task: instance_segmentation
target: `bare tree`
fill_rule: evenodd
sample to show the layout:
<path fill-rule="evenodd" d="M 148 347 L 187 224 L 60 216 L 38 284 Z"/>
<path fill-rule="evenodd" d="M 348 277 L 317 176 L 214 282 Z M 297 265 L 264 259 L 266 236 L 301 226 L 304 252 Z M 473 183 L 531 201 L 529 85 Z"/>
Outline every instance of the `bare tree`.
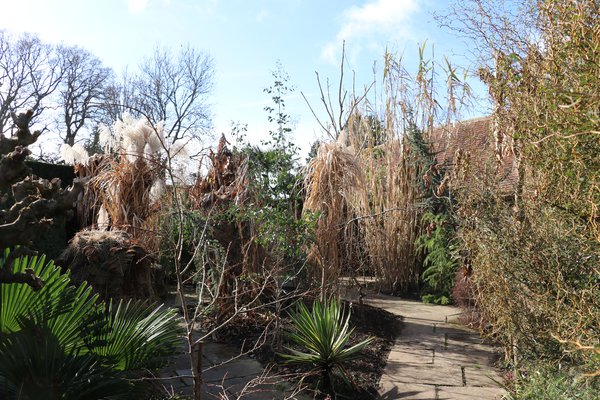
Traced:
<path fill-rule="evenodd" d="M 207 95 L 211 92 L 214 72 L 212 59 L 207 55 L 187 46 L 182 48 L 177 55 L 173 55 L 171 50 L 156 48 L 152 57 L 144 59 L 140 66 L 140 73 L 135 82 L 137 111 L 146 116 L 155 124 L 161 121 L 165 123 L 165 137 L 169 142 L 173 143 L 182 139 L 199 139 L 206 134 L 211 126 L 210 106 L 207 102 Z"/>
<path fill-rule="evenodd" d="M 515 52 L 520 53 L 525 52 L 530 45 L 531 37 L 538 37 L 537 25 L 534 11 L 536 1 L 532 0 L 466 0 L 450 2 L 448 9 L 444 12 L 436 14 L 435 18 L 439 25 L 449 29 L 454 33 L 468 41 L 472 56 L 478 67 L 493 68 L 496 61 L 497 53 L 502 52 L 508 54 Z"/>
<path fill-rule="evenodd" d="M 54 53 L 52 46 L 44 43 L 36 36 L 28 34 L 24 34 L 16 38 L 5 31 L 0 31 L 0 134 L 4 134 L 12 128 L 11 119 L 11 112 L 22 109 L 32 110 L 33 114 L 31 119 L 35 119 L 44 109 L 44 102 L 56 89 L 62 77 L 62 72 L 58 59 Z"/>
<path fill-rule="evenodd" d="M 117 78 L 113 78 L 104 86 L 102 99 L 100 107 L 101 113 L 97 117 L 99 122 L 107 126 L 111 125 L 116 121 L 122 118 L 126 112 L 138 117 L 140 113 L 138 109 L 139 102 L 135 90 L 135 86 L 134 82 L 137 78 L 126 68 Z"/>
<path fill-rule="evenodd" d="M 59 134 L 64 142 L 72 146 L 75 142 L 85 124 L 97 118 L 100 114 L 98 104 L 105 94 L 104 88 L 108 83 L 112 73 L 111 69 L 103 66 L 101 60 L 86 50 L 75 46 L 59 46 L 57 50 L 61 60 L 61 66 L 63 71 L 59 89 L 58 101 L 61 113 L 57 122 Z"/>

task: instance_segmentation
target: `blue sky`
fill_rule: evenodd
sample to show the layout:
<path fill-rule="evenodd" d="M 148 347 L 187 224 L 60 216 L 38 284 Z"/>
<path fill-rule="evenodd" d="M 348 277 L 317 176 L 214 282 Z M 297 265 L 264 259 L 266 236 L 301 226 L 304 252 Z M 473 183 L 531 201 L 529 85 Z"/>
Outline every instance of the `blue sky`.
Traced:
<path fill-rule="evenodd" d="M 435 48 L 436 57 L 443 54 L 466 67 L 464 44 L 450 33 L 437 27 L 432 15 L 433 11 L 443 11 L 447 6 L 447 0 L 184 0 L 15 0 L 0 0 L 0 27 L 16 32 L 35 32 L 44 40 L 78 45 L 91 51 L 117 72 L 126 67 L 133 71 L 144 56 L 149 56 L 156 45 L 175 48 L 188 44 L 209 54 L 214 60 L 216 74 L 214 91 L 210 99 L 213 106 L 215 133 L 228 132 L 231 120 L 248 124 L 249 136 L 256 141 L 265 136 L 269 129 L 264 106 L 271 104 L 263 89 L 273 84 L 271 73 L 279 60 L 296 90 L 287 100 L 287 111 L 294 118 L 296 142 L 306 151 L 313 140 L 321 135 L 318 126 L 301 96 L 301 90 L 316 108 L 320 109 L 315 71 L 335 84 L 339 78 L 339 60 L 343 40 L 347 47 L 346 86 L 351 89 L 351 71 L 356 72 L 356 85 L 358 89 L 372 81 L 374 61 L 380 71 L 385 48 L 401 53 L 407 65 L 416 65 L 418 44 L 426 41 Z"/>

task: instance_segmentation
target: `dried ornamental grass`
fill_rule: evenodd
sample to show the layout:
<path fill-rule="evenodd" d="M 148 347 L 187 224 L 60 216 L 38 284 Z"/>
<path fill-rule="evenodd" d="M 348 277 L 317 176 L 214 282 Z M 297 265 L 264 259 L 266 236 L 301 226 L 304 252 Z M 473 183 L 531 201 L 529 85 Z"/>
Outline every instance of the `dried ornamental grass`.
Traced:
<path fill-rule="evenodd" d="M 102 126 L 100 134 L 100 143 L 108 155 L 85 158 L 83 152 L 77 146 L 63 149 L 63 154 L 66 160 L 75 161 L 78 175 L 82 178 L 87 178 L 88 182 L 84 195 L 80 202 L 79 209 L 80 218 L 85 227 L 89 226 L 104 229 L 118 229 L 128 232 L 152 249 L 157 247 L 155 235 L 150 234 L 154 229 L 152 217 L 159 205 L 159 201 L 165 189 L 165 184 L 162 178 L 164 167 L 162 160 L 167 149 L 163 135 L 163 125 L 152 126 L 145 118 L 136 119 L 125 113 L 122 119 L 115 122 L 112 127 Z"/>
<path fill-rule="evenodd" d="M 418 175 L 411 161 L 409 148 L 403 139 L 385 140 L 384 144 L 373 147 L 364 141 L 372 128 L 363 124 L 352 124 L 343 139 L 336 142 L 322 144 L 316 155 L 307 166 L 305 184 L 306 189 L 305 210 L 319 213 L 315 244 L 310 250 L 309 259 L 314 267 L 313 278 L 329 284 L 333 284 L 342 273 L 353 275 L 369 273 L 377 277 L 382 289 L 392 292 L 406 291 L 418 285 L 420 263 L 414 244 L 419 233 L 420 213 L 418 208 L 419 194 L 416 183 Z M 349 147 L 339 143 L 351 143 Z"/>
<path fill-rule="evenodd" d="M 311 260 L 322 272 L 322 281 L 332 283 L 342 272 L 371 273 L 377 277 L 382 289 L 399 294 L 418 288 L 422 256 L 416 249 L 415 242 L 421 231 L 420 216 L 425 209 L 420 181 L 425 173 L 411 149 L 410 135 L 417 129 L 426 141 L 431 139 L 434 126 L 444 120 L 444 125 L 458 117 L 460 108 L 470 93 L 469 85 L 458 78 L 458 70 L 447 61 L 443 68 L 446 79 L 442 81 L 434 68 L 435 62 L 427 59 L 424 45 L 419 48 L 419 61 L 417 73 L 412 75 L 403 67 L 402 58 L 386 52 L 382 80 L 382 99 L 368 95 L 369 87 L 362 96 L 353 96 L 348 100 L 342 87 L 344 62 L 341 68 L 338 109 L 333 107 L 329 94 L 324 91 L 317 76 L 322 96 L 321 100 L 330 118 L 330 137 L 337 138 L 337 143 L 326 144 L 308 166 L 306 182 L 307 191 L 306 210 L 320 212 L 316 236 L 317 244 L 311 249 Z M 350 163 L 335 163 L 342 151 L 352 154 Z M 439 197 L 448 182 L 444 181 L 436 193 Z M 444 87 L 447 92 L 438 97 L 437 90 Z M 353 179 L 353 175 L 359 175 L 361 179 Z"/>
<path fill-rule="evenodd" d="M 420 269 L 419 261 L 415 246 L 415 242 L 419 232 L 420 221 L 420 212 L 416 205 L 419 200 L 419 193 L 415 184 L 417 177 L 416 172 L 411 163 L 408 147 L 403 140 L 392 140 L 374 149 L 367 149 L 361 152 L 361 169 L 367 172 L 367 178 L 356 203 L 356 213 L 361 216 L 360 223 L 364 236 L 364 243 L 369 259 L 382 289 L 394 293 L 405 292 L 418 284 Z"/>
<path fill-rule="evenodd" d="M 336 142 L 322 144 L 316 155 L 306 167 L 305 178 L 306 196 L 304 206 L 304 212 L 319 213 L 315 235 L 315 242 L 308 254 L 309 261 L 312 266 L 313 279 L 319 279 L 323 285 L 335 283 L 345 265 L 352 264 L 354 255 L 351 246 L 358 241 L 357 231 L 347 222 L 352 218 L 357 195 L 364 186 L 365 177 L 356 155 L 352 149 Z"/>

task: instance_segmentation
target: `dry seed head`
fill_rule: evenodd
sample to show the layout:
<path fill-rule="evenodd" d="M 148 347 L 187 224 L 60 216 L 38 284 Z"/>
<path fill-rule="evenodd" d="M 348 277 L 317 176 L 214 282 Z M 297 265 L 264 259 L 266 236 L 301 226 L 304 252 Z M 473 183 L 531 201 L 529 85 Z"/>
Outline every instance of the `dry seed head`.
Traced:
<path fill-rule="evenodd" d="M 189 153 L 187 145 L 187 143 L 177 142 L 173 144 L 172 144 L 169 149 L 169 156 L 172 158 L 178 157 L 179 158 L 189 158 Z"/>
<path fill-rule="evenodd" d="M 155 203 L 159 202 L 162 197 L 166 191 L 166 186 L 163 180 L 161 179 L 157 179 L 152 186 L 149 193 L 151 203 L 155 204 Z"/>
<path fill-rule="evenodd" d="M 81 144 L 77 143 L 72 146 L 65 144 L 62 145 L 60 150 L 61 156 L 65 163 L 72 165 L 77 163 L 78 164 L 86 165 L 89 158 L 89 155 L 86 149 L 81 145 Z"/>

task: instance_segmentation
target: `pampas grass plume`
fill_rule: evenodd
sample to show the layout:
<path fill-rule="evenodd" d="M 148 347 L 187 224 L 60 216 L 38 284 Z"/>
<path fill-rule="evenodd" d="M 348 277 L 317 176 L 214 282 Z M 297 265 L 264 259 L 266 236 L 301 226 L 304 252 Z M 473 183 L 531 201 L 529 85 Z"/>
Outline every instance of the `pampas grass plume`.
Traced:
<path fill-rule="evenodd" d="M 119 150 L 119 147 L 121 139 L 120 135 L 120 131 L 115 130 L 113 131 L 108 125 L 101 124 L 99 128 L 99 143 L 102 148 L 106 153 L 110 153 L 116 150 Z"/>
<path fill-rule="evenodd" d="M 72 165 L 76 163 L 86 165 L 89 158 L 89 155 L 86 149 L 80 144 L 77 143 L 72 146 L 65 144 L 62 145 L 60 150 L 61 156 L 65 163 Z"/>
<path fill-rule="evenodd" d="M 152 203 L 158 203 L 166 191 L 166 186 L 163 180 L 161 179 L 157 179 L 152 186 L 150 190 L 150 199 Z"/>
<path fill-rule="evenodd" d="M 169 156 L 172 158 L 178 157 L 179 158 L 189 158 L 189 153 L 187 143 L 179 142 L 175 142 L 177 143 L 172 144 L 170 148 L 169 149 Z"/>

